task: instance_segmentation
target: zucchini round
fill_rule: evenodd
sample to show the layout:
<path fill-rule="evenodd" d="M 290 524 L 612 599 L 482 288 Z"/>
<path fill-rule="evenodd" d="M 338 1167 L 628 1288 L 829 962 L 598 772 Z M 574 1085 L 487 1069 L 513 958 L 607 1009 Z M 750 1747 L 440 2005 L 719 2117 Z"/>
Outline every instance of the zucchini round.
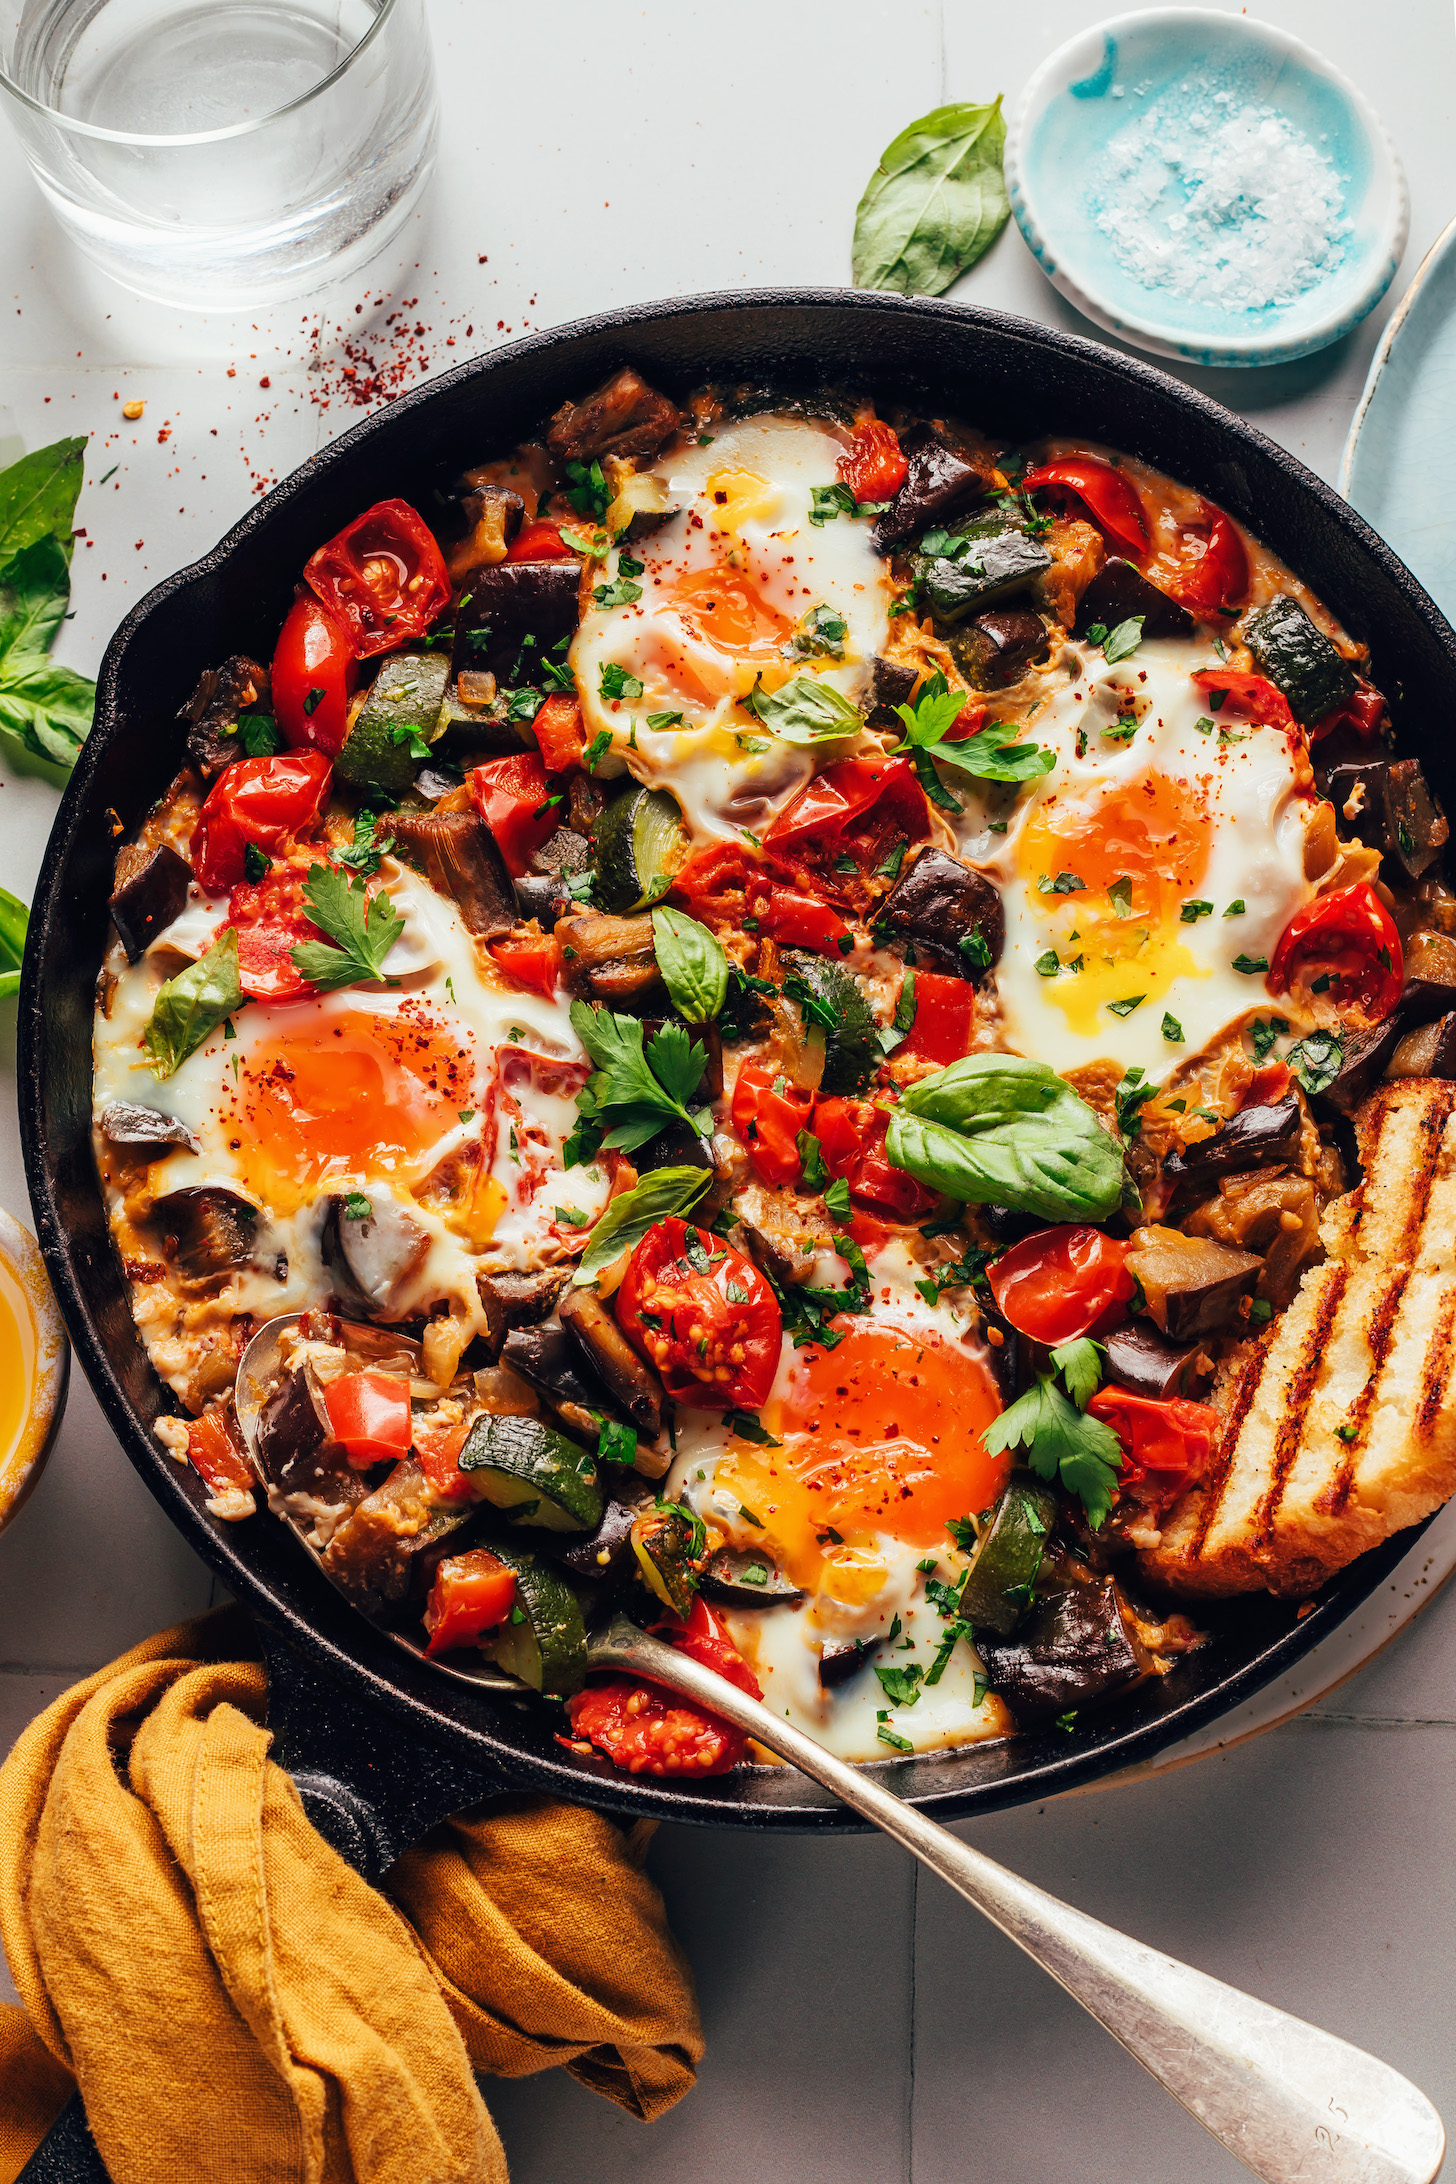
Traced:
<path fill-rule="evenodd" d="M 586 1674 L 587 1640 L 580 1604 L 566 1580 L 531 1556 L 504 1544 L 493 1544 L 491 1551 L 517 1575 L 516 1601 L 510 1618 L 482 1642 L 482 1654 L 544 1696 L 565 1699 L 582 1689 Z"/>
<path fill-rule="evenodd" d="M 1032 1603 L 1032 1589 L 1039 1574 L 1048 1533 L 1057 1511 L 1053 1489 L 1029 1472 L 1015 1472 L 1007 1483 L 969 1568 L 961 1597 L 961 1614 L 971 1621 L 1007 1637 L 1014 1632 Z"/>
<path fill-rule="evenodd" d="M 491 1414 L 474 1422 L 460 1454 L 459 1469 L 471 1475 L 483 1496 L 516 1523 L 559 1531 L 592 1531 L 601 1521 L 605 1504 L 589 1454 L 579 1444 L 532 1416 Z"/>
<path fill-rule="evenodd" d="M 636 782 L 609 804 L 596 824 L 596 905 L 605 911 L 624 914 L 639 910 L 662 895 L 686 856 L 687 844 L 677 800 L 667 791 L 649 789 Z"/>

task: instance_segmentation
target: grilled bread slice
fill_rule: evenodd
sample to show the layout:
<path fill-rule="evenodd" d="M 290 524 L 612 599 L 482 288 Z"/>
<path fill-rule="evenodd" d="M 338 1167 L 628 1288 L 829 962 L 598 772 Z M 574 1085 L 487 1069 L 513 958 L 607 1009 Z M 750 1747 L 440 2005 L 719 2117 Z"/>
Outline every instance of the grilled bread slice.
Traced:
<path fill-rule="evenodd" d="M 1430 1514 L 1456 1490 L 1456 1082 L 1410 1078 L 1381 1086 L 1354 1118 L 1364 1172 L 1361 1184 L 1328 1206 L 1320 1227 L 1327 1258 L 1306 1271 L 1292 1304 L 1248 1350 L 1227 1394 L 1219 1447 L 1206 1474 L 1169 1513 L 1158 1544 L 1139 1557 L 1144 1576 L 1180 1593 L 1219 1596 L 1260 1589 L 1302 1598 L 1378 1541 Z"/>

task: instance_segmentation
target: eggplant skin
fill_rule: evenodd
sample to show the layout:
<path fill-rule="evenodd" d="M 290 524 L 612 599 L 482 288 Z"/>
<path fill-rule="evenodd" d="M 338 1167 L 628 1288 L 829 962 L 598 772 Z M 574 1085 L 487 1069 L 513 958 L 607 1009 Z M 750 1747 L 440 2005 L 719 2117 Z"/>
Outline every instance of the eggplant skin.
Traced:
<path fill-rule="evenodd" d="M 992 480 L 962 453 L 951 447 L 933 425 L 922 423 L 909 426 L 899 434 L 901 450 L 908 462 L 908 476 L 888 509 L 876 521 L 872 535 L 875 548 L 883 555 L 903 548 L 932 525 L 944 523 L 984 497 Z"/>
<path fill-rule="evenodd" d="M 538 681 L 542 655 L 552 644 L 573 633 L 577 625 L 581 577 L 579 563 L 573 558 L 565 562 L 501 562 L 476 573 L 457 612 L 450 672 L 453 681 L 463 670 L 493 674 L 502 689 Z M 531 647 L 523 644 L 528 634 L 537 640 Z"/>
<path fill-rule="evenodd" d="M 236 728 L 239 712 L 251 708 L 267 709 L 270 697 L 269 670 L 245 654 L 228 657 L 219 668 L 206 670 L 178 716 L 189 724 L 186 746 L 188 758 L 209 784 L 225 768 L 245 756 Z"/>
<path fill-rule="evenodd" d="M 115 889 L 107 906 L 130 963 L 136 963 L 157 935 L 171 925 L 184 909 L 193 872 L 177 851 L 164 843 L 148 854 L 137 845 L 130 845 L 118 856 Z"/>
<path fill-rule="evenodd" d="M 661 1429 L 665 1392 L 656 1373 L 640 1358 L 594 1291 L 575 1287 L 561 1301 L 560 1318 L 570 1340 L 575 1343 L 589 1368 L 606 1384 L 612 1396 L 639 1430 L 654 1439 Z"/>
<path fill-rule="evenodd" d="M 1084 591 L 1077 616 L 1076 633 L 1084 638 L 1090 625 L 1100 624 L 1110 631 L 1128 619 L 1142 618 L 1144 639 L 1191 635 L 1195 627 L 1194 618 L 1176 601 L 1152 584 L 1129 560 L 1117 557 L 1110 558 Z"/>
<path fill-rule="evenodd" d="M 957 858 L 938 848 L 925 848 L 907 868 L 878 907 L 876 917 L 893 939 L 907 942 L 943 966 L 974 982 L 1000 959 L 1005 942 L 1005 917 L 1000 895 L 993 883 Z M 978 938 L 987 960 L 979 963 L 960 944 Z"/>
<path fill-rule="evenodd" d="M 1108 1378 L 1133 1393 L 1161 1401 L 1185 1396 L 1201 1349 L 1198 1343 L 1176 1344 L 1167 1341 L 1148 1325 L 1135 1321 L 1106 1335 L 1104 1344 Z"/>
<path fill-rule="evenodd" d="M 233 1267 L 245 1264 L 253 1257 L 258 1208 L 223 1187 L 199 1185 L 181 1188 L 154 1202 L 151 1216 L 175 1242 L 174 1263 L 186 1277 L 205 1280 L 224 1275 Z"/>
<path fill-rule="evenodd" d="M 1288 1163 L 1296 1154 L 1302 1131 L 1302 1117 L 1298 1100 L 1293 1094 L 1276 1104 L 1247 1107 L 1235 1115 L 1213 1134 L 1164 1159 L 1163 1174 L 1185 1194 L 1228 1176 L 1271 1165 Z"/>
<path fill-rule="evenodd" d="M 487 1317 L 487 1339 L 493 1359 L 499 1357 L 510 1332 L 537 1325 L 549 1316 L 570 1276 L 570 1268 L 551 1268 L 532 1273 L 509 1270 L 495 1275 L 480 1274 L 476 1282 Z"/>
<path fill-rule="evenodd" d="M 553 414 L 546 436 L 547 447 L 560 461 L 588 463 L 610 455 L 625 458 L 653 457 L 677 429 L 681 420 L 676 405 L 647 382 L 632 366 L 623 366 L 581 402 L 565 404 Z"/>
<path fill-rule="evenodd" d="M 483 819 L 475 812 L 423 813 L 400 814 L 391 822 L 395 847 L 422 871 L 436 891 L 457 904 L 467 929 L 478 938 L 499 938 L 517 923 L 517 907 L 512 882 L 498 847 Z"/>
<path fill-rule="evenodd" d="M 1076 1584 L 1042 1601 L 1014 1637 L 1003 1638 L 978 1628 L 976 1642 L 991 1687 L 1008 1705 L 1019 1726 L 1024 1727 L 1107 1698 L 1141 1679 L 1150 1663 L 1123 1616 L 1117 1585 L 1109 1582 Z"/>
<path fill-rule="evenodd" d="M 118 1147 L 155 1149 L 165 1146 L 184 1146 L 193 1153 L 201 1153 L 201 1142 L 180 1119 L 139 1104 L 118 1101 L 110 1104 L 100 1116 L 100 1130 L 107 1142 Z"/>

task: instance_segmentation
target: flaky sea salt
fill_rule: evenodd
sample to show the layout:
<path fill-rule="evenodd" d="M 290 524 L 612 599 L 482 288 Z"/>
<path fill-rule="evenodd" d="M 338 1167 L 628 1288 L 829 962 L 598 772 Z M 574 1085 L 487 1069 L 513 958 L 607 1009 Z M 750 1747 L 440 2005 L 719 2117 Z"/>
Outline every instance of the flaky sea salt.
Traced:
<path fill-rule="evenodd" d="M 1274 108 L 1247 100 L 1195 74 L 1169 87 L 1113 135 L 1090 178 L 1089 212 L 1123 269 L 1141 284 L 1231 313 L 1253 313 L 1288 304 L 1334 272 L 1344 256 L 1351 227 L 1334 162 Z"/>

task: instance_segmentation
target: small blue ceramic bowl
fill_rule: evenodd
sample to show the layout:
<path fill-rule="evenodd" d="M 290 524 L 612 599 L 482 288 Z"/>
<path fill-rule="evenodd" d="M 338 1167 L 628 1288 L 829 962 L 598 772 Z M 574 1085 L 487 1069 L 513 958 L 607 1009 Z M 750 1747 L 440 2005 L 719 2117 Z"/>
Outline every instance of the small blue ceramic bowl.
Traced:
<path fill-rule="evenodd" d="M 1240 366 L 1288 361 L 1343 337 L 1374 307 L 1394 276 L 1408 232 L 1405 178 L 1388 132 L 1359 90 L 1320 56 L 1281 29 L 1206 8 L 1163 8 L 1115 18 L 1081 33 L 1047 60 L 1029 82 L 1008 135 L 1004 165 L 1011 205 L 1026 241 L 1053 284 L 1093 321 L 1147 351 L 1205 365 Z"/>

